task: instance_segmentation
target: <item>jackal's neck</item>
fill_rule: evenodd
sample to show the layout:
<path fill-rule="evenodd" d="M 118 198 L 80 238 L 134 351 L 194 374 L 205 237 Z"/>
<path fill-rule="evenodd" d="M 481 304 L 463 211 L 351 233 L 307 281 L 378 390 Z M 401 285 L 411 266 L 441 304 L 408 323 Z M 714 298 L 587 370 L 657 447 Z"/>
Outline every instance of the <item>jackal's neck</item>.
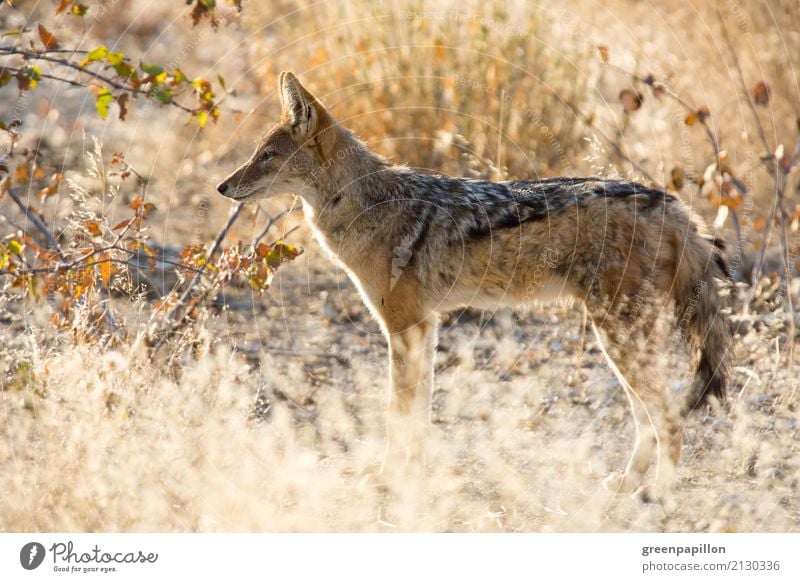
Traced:
<path fill-rule="evenodd" d="M 305 201 L 316 213 L 335 206 L 344 199 L 357 204 L 384 197 L 386 190 L 386 184 L 389 180 L 387 172 L 392 166 L 387 160 L 369 150 L 367 146 L 347 130 L 341 129 L 334 147 L 318 169 L 311 173 L 307 180 L 310 186 L 308 194 L 304 196 Z"/>

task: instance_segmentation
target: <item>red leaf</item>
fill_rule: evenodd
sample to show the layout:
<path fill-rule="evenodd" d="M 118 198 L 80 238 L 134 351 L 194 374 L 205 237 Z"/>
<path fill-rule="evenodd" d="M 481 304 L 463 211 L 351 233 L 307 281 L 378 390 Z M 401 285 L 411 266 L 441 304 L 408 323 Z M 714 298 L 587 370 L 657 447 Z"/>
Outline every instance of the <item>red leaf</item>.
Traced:
<path fill-rule="evenodd" d="M 39 24 L 38 29 L 39 36 L 44 46 L 48 50 L 57 49 L 59 45 L 57 40 L 53 34 L 48 31 L 45 27 Z"/>
<path fill-rule="evenodd" d="M 63 13 L 67 8 L 71 2 L 73 0 L 60 0 L 60 5 L 56 11 L 56 15 Z"/>
<path fill-rule="evenodd" d="M 124 121 L 127 114 L 128 113 L 127 104 L 129 96 L 127 93 L 123 93 L 117 98 L 117 102 L 119 107 L 119 118 Z"/>
<path fill-rule="evenodd" d="M 754 100 L 757 105 L 764 106 L 768 105 L 770 100 L 771 95 L 771 91 L 768 85 L 764 81 L 760 81 L 755 87 L 754 92 Z"/>
<path fill-rule="evenodd" d="M 89 233 L 93 236 L 99 236 L 102 234 L 99 226 L 96 221 L 92 221 L 86 220 L 88 221 L 84 221 L 84 225 Z"/>
<path fill-rule="evenodd" d="M 134 219 L 135 218 L 131 218 L 123 221 L 119 223 L 112 228 L 113 231 L 119 230 L 126 227 L 132 223 Z"/>

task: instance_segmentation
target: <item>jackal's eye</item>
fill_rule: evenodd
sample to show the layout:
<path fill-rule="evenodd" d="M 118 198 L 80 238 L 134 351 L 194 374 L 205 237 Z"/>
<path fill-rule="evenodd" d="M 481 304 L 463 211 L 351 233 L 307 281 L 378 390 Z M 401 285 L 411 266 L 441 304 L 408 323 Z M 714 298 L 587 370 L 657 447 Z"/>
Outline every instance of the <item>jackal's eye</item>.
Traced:
<path fill-rule="evenodd" d="M 261 160 L 263 161 L 267 161 L 274 157 L 274 152 L 270 150 L 268 150 L 261 153 Z"/>

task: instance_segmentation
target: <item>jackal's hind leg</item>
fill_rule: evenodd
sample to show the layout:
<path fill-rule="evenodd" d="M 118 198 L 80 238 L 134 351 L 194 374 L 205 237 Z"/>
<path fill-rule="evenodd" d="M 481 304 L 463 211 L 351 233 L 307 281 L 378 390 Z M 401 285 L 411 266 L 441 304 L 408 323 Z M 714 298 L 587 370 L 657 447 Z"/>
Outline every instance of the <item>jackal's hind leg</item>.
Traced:
<path fill-rule="evenodd" d="M 641 485 L 646 472 L 655 461 L 655 481 L 658 488 L 672 484 L 681 449 L 681 427 L 677 404 L 671 396 L 659 365 L 666 342 L 667 323 L 659 316 L 664 304 L 643 289 L 638 296 L 613 301 L 587 301 L 587 308 L 598 336 L 599 341 L 611 367 L 624 389 L 631 408 L 636 431 L 636 440 L 633 451 L 619 485 L 619 489 L 631 491 Z"/>

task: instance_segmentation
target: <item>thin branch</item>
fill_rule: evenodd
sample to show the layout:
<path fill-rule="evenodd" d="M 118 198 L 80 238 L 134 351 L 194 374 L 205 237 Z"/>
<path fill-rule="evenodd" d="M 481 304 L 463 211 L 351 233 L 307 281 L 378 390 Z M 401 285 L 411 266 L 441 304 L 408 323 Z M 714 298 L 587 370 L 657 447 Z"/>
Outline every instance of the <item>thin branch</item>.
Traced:
<path fill-rule="evenodd" d="M 750 93 L 745 81 L 743 71 L 731 39 L 728 32 L 726 24 L 719 6 L 717 4 L 717 14 L 720 22 L 723 39 L 730 53 L 735 68 L 737 72 L 743 95 L 754 119 L 760 139 L 764 147 L 766 157 L 765 161 L 769 160 L 768 165 L 771 174 L 775 170 L 774 165 L 774 155 L 768 143 L 764 129 L 754 103 L 750 97 Z"/>
<path fill-rule="evenodd" d="M 36 60 L 54 63 L 72 69 L 101 81 L 109 86 L 118 90 L 148 97 L 152 97 L 150 92 L 137 88 L 122 84 L 109 77 L 66 59 L 49 56 L 44 53 L 30 51 L 13 47 L 0 47 L 0 53 L 4 53 L 8 55 L 18 55 L 23 57 L 27 60 Z M 197 111 L 174 101 L 168 103 L 188 113 L 194 113 Z"/>
<path fill-rule="evenodd" d="M 274 216 L 271 216 L 264 227 L 257 236 L 254 240 L 253 244 L 256 245 L 263 239 L 275 223 L 281 219 L 289 214 L 301 210 L 295 207 L 294 202 L 291 207 L 280 212 Z"/>
<path fill-rule="evenodd" d="M 67 260 L 56 239 L 41 219 L 23 203 L 13 188 L 9 188 L 7 192 L 12 199 L 24 213 L 28 219 L 43 235 L 47 241 L 48 245 L 54 250 L 62 261 Z"/>
<path fill-rule="evenodd" d="M 119 259 L 110 257 L 88 263 L 89 258 L 97 253 L 93 252 L 85 257 L 69 263 L 62 263 L 47 267 L 42 267 L 25 269 L 21 269 L 11 272 L 0 272 L 0 276 L 21 276 L 35 274 L 55 273 L 85 267 L 110 263 L 120 264 L 139 269 L 143 267 L 131 259 Z M 176 268 L 194 273 L 200 273 L 200 270 L 176 261 L 159 258 L 157 262 L 176 267 Z M 131 254 L 135 254 L 135 252 L 128 249 L 124 249 L 117 247 L 111 247 L 105 250 L 114 250 Z"/>
<path fill-rule="evenodd" d="M 616 142 L 593 124 L 591 119 L 585 114 L 575 105 L 564 98 L 559 96 L 554 93 L 561 101 L 561 102 L 571 110 L 586 128 L 589 128 L 596 133 L 608 143 L 614 150 L 616 154 L 630 165 L 643 176 L 651 182 L 656 183 L 658 182 L 639 164 L 629 157 Z"/>
<path fill-rule="evenodd" d="M 13 188 L 9 188 L 7 192 L 12 199 L 39 231 L 43 234 L 49 245 L 58 256 L 61 261 L 66 261 L 67 259 L 56 239 L 41 219 L 25 205 L 16 193 Z M 111 331 L 111 338 L 117 331 L 117 327 L 109 308 L 105 306 L 104 311 L 104 317 Z M 106 300 L 107 294 L 105 290 L 101 288 L 101 296 Z"/>
<path fill-rule="evenodd" d="M 46 73 L 40 73 L 41 77 L 44 78 L 60 82 L 66 83 L 73 86 L 85 89 L 87 87 L 79 82 L 61 77 L 59 77 Z M 23 71 L 17 68 L 11 67 L 4 67 L 3 69 L 8 72 L 17 74 Z"/>
<path fill-rule="evenodd" d="M 666 83 L 659 81 L 655 81 L 652 77 L 647 78 L 626 70 L 618 66 L 611 63 L 607 63 L 608 67 L 622 74 L 629 76 L 635 80 L 651 87 L 655 89 L 657 83 L 658 88 L 665 95 L 677 103 L 689 113 L 697 113 L 698 109 L 692 105 L 669 87 Z M 718 139 L 707 122 L 705 116 L 698 116 L 697 119 L 703 126 L 708 139 L 712 146 L 718 166 L 719 165 L 721 148 Z"/>

